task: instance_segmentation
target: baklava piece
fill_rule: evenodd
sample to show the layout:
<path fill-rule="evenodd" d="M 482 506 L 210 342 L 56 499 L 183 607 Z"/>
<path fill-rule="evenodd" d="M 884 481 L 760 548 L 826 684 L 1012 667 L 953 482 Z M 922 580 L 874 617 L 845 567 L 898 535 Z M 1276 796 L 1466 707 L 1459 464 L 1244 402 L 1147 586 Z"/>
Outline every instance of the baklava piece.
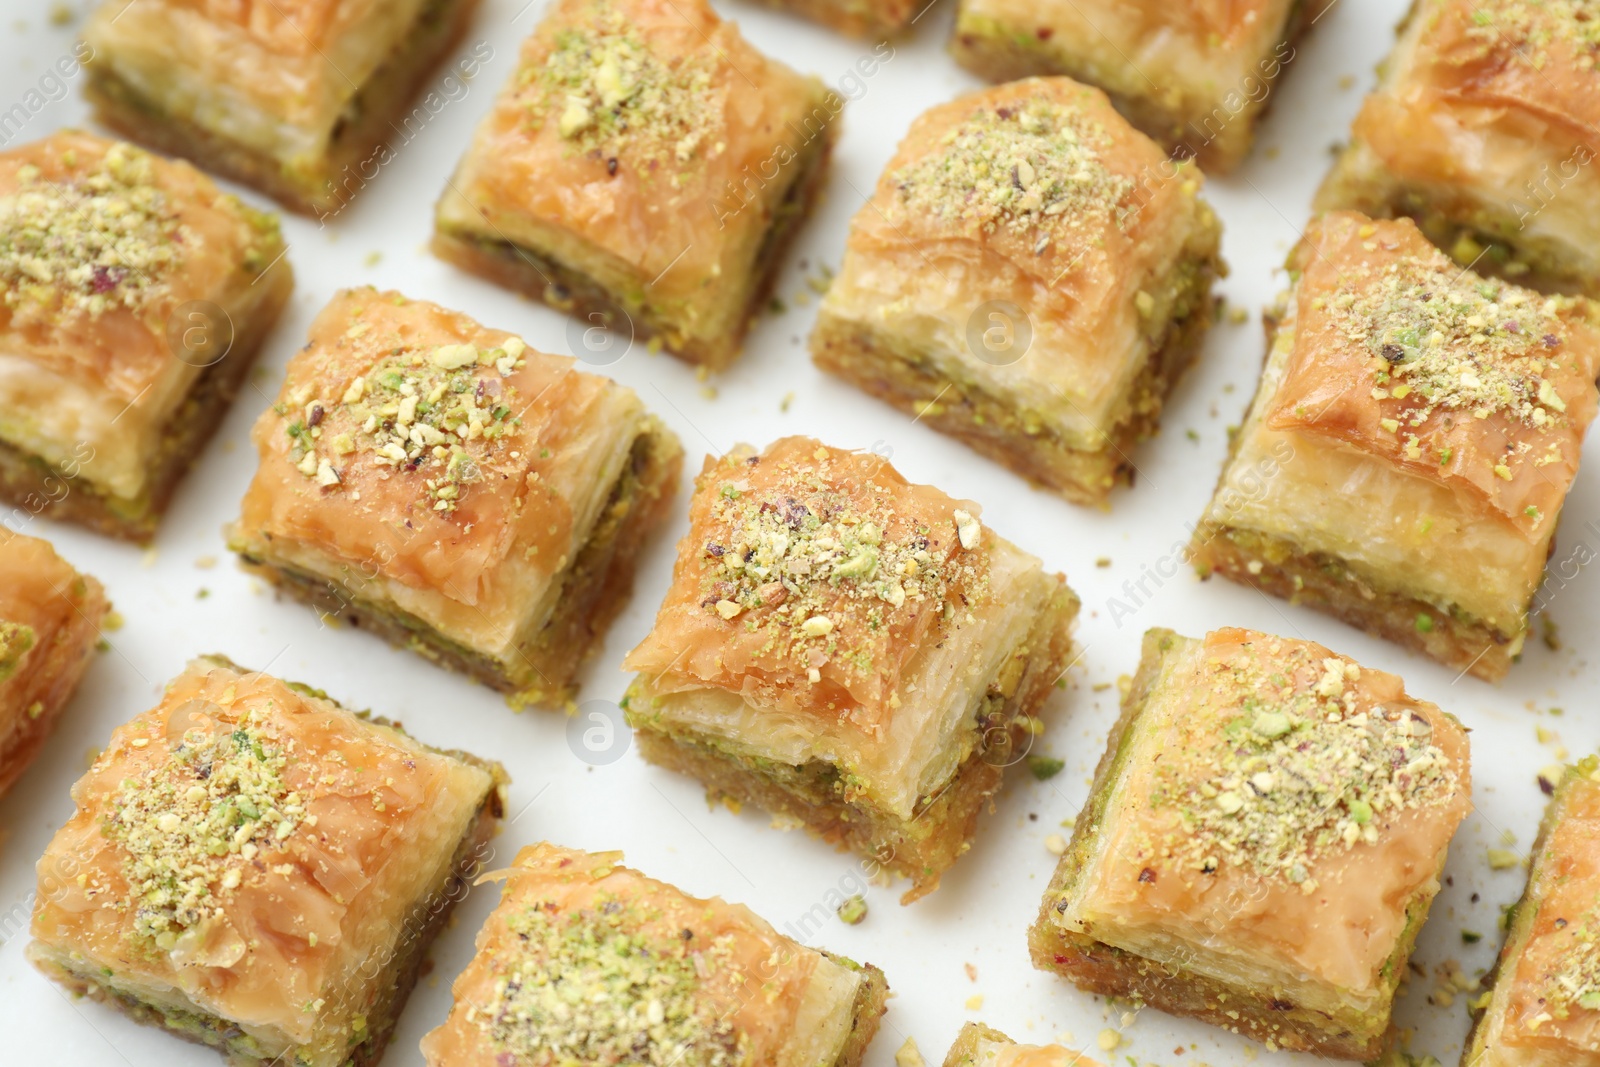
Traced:
<path fill-rule="evenodd" d="M 80 132 L 65 131 L 0 154 L 0 494 L 28 513 L 76 521 L 113 536 L 148 542 L 179 481 L 222 420 L 293 285 L 276 217 L 249 208 L 192 167 Z"/>
<path fill-rule="evenodd" d="M 1295 40 L 1331 0 L 1245 0 L 1227 3 L 1187 0 L 961 0 L 949 48 L 958 63 L 987 80 L 1002 82 L 1034 75 L 1067 75 L 1103 89 L 1131 122 L 1176 156 L 1196 159 L 1208 172 L 1227 173 L 1249 154 L 1255 130 L 1279 79 L 1295 56 Z"/>
<path fill-rule="evenodd" d="M 483 122 L 437 206 L 434 251 L 455 264 L 578 316 L 585 324 L 609 326 L 691 362 L 719 369 L 737 357 L 748 325 L 765 301 L 784 250 L 820 190 L 843 103 L 820 83 L 758 53 L 703 0 L 559 0 L 524 46 L 516 72 Z"/>
<path fill-rule="evenodd" d="M 1462 264 L 1545 290 L 1576 291 L 1600 298 L 1600 218 L 1592 208 L 1600 199 L 1600 175 L 1592 164 L 1600 150 L 1600 22 L 1592 5 L 1580 0 L 1417 0 L 1382 71 L 1379 86 L 1366 100 L 1353 124 L 1350 142 L 1317 195 L 1318 210 L 1352 208 L 1376 217 L 1407 216 Z"/>
<path fill-rule="evenodd" d="M 431 943 L 473 878 L 499 820 L 504 776 L 498 765 L 421 745 L 394 726 L 351 712 L 314 690 L 209 657 L 194 660 L 169 686 L 160 704 L 121 727 L 72 792 L 77 808 L 40 860 L 29 959 L 72 992 L 100 1000 L 137 1020 L 219 1049 L 236 1065 L 294 1064 L 298 1067 L 365 1067 L 378 1062 Z"/>
<path fill-rule="evenodd" d="M 1161 629 L 1146 633 L 1140 666 L 1030 936 L 1033 962 L 1092 993 L 1135 999 L 1172 1013 L 1199 1018 L 1274 1047 L 1370 1061 L 1384 1045 L 1396 989 L 1438 886 L 1449 840 L 1471 808 L 1467 738 L 1462 727 L 1433 705 L 1409 697 L 1398 677 L 1359 666 L 1315 643 L 1226 628 L 1195 641 Z"/>
<path fill-rule="evenodd" d="M 1196 354 L 1212 316 L 1211 284 L 1225 269 L 1219 254 L 1220 225 L 1199 194 L 1202 177 L 1192 164 L 1169 162 L 1153 142 L 1126 124 L 1099 91 L 1062 78 L 1028 80 L 979 92 L 934 108 L 918 118 L 880 179 L 873 198 L 854 218 L 840 275 L 831 283 L 810 342 L 816 364 L 1075 502 L 1103 504 L 1116 483 L 1132 481 L 1131 450 L 1157 429 L 1161 408 L 1175 381 Z"/>
<path fill-rule="evenodd" d="M 42 748 L 93 657 L 101 622 L 110 608 L 103 589 L 96 579 L 79 573 L 45 541 L 15 533 L 0 526 L 0 798 L 5 795 Z"/>
<path fill-rule="evenodd" d="M 262 414 L 253 431 L 261 462 L 228 541 L 248 565 L 321 613 L 337 615 L 508 694 L 512 705 L 564 703 L 573 693 L 576 673 L 630 595 L 637 556 L 673 501 L 682 460 L 679 442 L 623 385 L 579 370 L 571 358 L 536 352 L 516 337 L 430 303 L 368 288 L 339 292 L 312 325 L 309 344 L 291 360 L 278 403 Z"/>
<path fill-rule="evenodd" d="M 969 1022 L 963 1026 L 945 1059 L 943 1067 L 1102 1067 L 1099 1063 L 1080 1052 L 1058 1045 L 1039 1046 L 1018 1044 L 1004 1034 L 982 1024 Z"/>
<path fill-rule="evenodd" d="M 421 1048 L 428 1067 L 505 1067 L 512 1064 L 673 1067 L 858 1067 L 884 1013 L 888 991 L 881 971 L 786 938 L 745 906 L 696 897 L 623 866 L 620 852 L 592 853 L 539 844 L 522 849 L 510 869 L 488 876 L 504 881 L 501 902 L 479 931 L 474 959 L 454 983 L 455 1006 L 445 1023 L 424 1037 Z"/>
<path fill-rule="evenodd" d="M 1552 796 L 1535 849 L 1528 885 L 1521 901 L 1507 914 L 1507 937 L 1491 980 L 1491 992 L 1473 1030 L 1461 1067 L 1595 1067 L 1600 1064 L 1600 760 L 1591 757 L 1566 771 Z"/>
<path fill-rule="evenodd" d="M 1061 575 L 1046 574 L 1039 561 L 981 525 L 977 506 L 907 481 L 877 455 L 830 449 L 810 438 L 790 437 L 757 454 L 745 446 L 705 462 L 669 591 L 651 632 L 623 663 L 639 674 L 624 703 L 642 756 L 703 781 L 710 797 L 753 804 L 912 880 L 907 902 L 935 889 L 942 875 L 970 846 L 980 811 L 1043 728 L 1039 712 L 1068 665 L 1078 601 Z"/>
<path fill-rule="evenodd" d="M 457 44 L 478 0 L 270 0 L 266 3 L 215 3 L 204 0 L 107 0 L 88 21 L 83 36 L 89 49 L 87 95 L 100 121 L 127 137 L 192 160 L 209 171 L 259 189 L 295 210 L 327 217 L 343 208 L 391 157 L 386 141 L 402 127 L 413 136 L 413 100 L 440 60 Z"/>
<path fill-rule="evenodd" d="M 1376 222 L 1341 211 L 1312 224 L 1289 264 L 1294 285 L 1270 332 L 1268 356 L 1258 393 L 1191 546 L 1196 567 L 1311 606 L 1482 679 L 1502 678 L 1521 649 L 1565 497 L 1572 485 L 1585 432 L 1596 413 L 1595 377 L 1600 366 L 1600 308 L 1583 298 L 1545 296 L 1466 271 L 1430 245 L 1409 220 Z"/>

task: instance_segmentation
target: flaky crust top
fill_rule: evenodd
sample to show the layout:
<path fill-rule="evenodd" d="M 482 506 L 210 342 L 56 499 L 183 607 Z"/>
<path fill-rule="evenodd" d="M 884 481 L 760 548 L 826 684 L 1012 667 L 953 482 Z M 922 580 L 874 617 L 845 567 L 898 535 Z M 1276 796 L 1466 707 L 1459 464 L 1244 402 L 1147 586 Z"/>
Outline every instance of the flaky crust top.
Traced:
<path fill-rule="evenodd" d="M 656 693 L 709 686 L 743 694 L 749 702 L 807 712 L 881 738 L 900 703 L 897 691 L 908 666 L 919 650 L 986 601 L 991 533 L 980 528 L 977 506 L 952 499 L 933 487 L 911 484 L 877 455 L 832 449 L 811 438 L 789 436 L 759 454 L 745 449 L 705 461 L 691 505 L 689 534 L 681 541 L 672 583 L 650 635 L 627 656 L 623 667 L 649 675 Z"/>
<path fill-rule="evenodd" d="M 174 314 L 190 301 L 222 301 L 225 286 L 242 284 L 251 271 L 269 268 L 283 247 L 275 218 L 247 208 L 192 166 L 80 131 L 65 130 L 0 154 L 0 350 L 22 355 L 50 371 L 132 403 L 171 371 L 185 345 L 184 331 L 203 321 Z M 215 311 L 202 315 L 206 329 L 223 329 Z"/>
<path fill-rule="evenodd" d="M 355 582 L 380 576 L 494 613 L 503 609 L 498 571 L 506 563 L 549 575 L 567 564 L 574 548 L 573 507 L 558 489 L 561 471 L 602 430 L 592 415 L 605 393 L 618 388 L 610 380 L 578 371 L 570 358 L 535 351 L 516 338 L 434 304 L 368 288 L 339 292 L 313 323 L 308 344 L 291 360 L 278 402 L 261 416 L 252 432 L 262 463 L 242 504 L 238 532 L 246 543 L 281 538 L 312 548 L 351 569 Z"/>
<path fill-rule="evenodd" d="M 1595 379 L 1600 367 L 1600 310 L 1583 298 L 1549 297 L 1464 270 L 1428 243 L 1409 220 L 1374 221 L 1352 212 L 1336 212 L 1311 224 L 1292 264 L 1300 269 L 1293 354 L 1266 418 L 1267 426 L 1324 435 L 1454 489 L 1489 515 L 1510 523 L 1532 542 L 1547 535 L 1577 471 L 1583 437 L 1598 408 Z"/>
<path fill-rule="evenodd" d="M 770 224 L 777 195 L 802 148 L 823 134 L 834 113 L 819 105 L 821 86 L 757 52 L 703 0 L 560 0 L 523 46 L 517 71 L 482 124 L 454 184 L 481 217 L 471 222 L 515 237 L 529 223 L 553 227 L 594 243 L 615 258 L 616 268 L 637 275 L 655 299 L 696 300 L 724 272 L 750 269 L 729 233 L 760 234 Z"/>
<path fill-rule="evenodd" d="M 714 898 L 701 900 L 621 865 L 621 853 L 587 853 L 539 843 L 522 849 L 511 868 L 486 877 L 504 880 L 501 903 L 479 932 L 474 960 L 454 983 L 455 1007 L 446 1023 L 423 1038 L 422 1050 L 430 1067 L 498 1067 L 511 1062 L 543 1065 L 576 1062 L 608 1067 L 623 1063 L 717 1067 L 780 1062 L 780 1049 L 796 1037 L 797 1016 L 811 976 L 821 955 L 783 936 L 745 907 Z M 584 1010 L 551 1012 L 552 1000 L 582 1003 Z"/>

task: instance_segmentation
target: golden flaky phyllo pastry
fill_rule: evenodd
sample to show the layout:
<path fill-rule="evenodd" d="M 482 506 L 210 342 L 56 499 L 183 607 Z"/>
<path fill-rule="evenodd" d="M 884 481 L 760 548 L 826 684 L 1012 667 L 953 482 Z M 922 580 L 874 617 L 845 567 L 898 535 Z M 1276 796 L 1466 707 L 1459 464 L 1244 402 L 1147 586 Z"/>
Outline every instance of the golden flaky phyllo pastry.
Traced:
<path fill-rule="evenodd" d="M 110 608 L 103 587 L 93 578 L 77 571 L 45 541 L 0 527 L 0 797 L 12 787 L 46 742 L 93 657 L 101 623 Z"/>
<path fill-rule="evenodd" d="M 1355 1059 L 1372 1059 L 1383 1045 L 1395 991 L 1434 894 L 1450 837 L 1471 809 L 1467 733 L 1436 706 L 1407 696 L 1400 678 L 1364 667 L 1315 643 L 1226 628 L 1196 640 L 1153 629 L 1092 788 L 1030 935 L 1034 962 L 1102 995 L 1136 998 L 1167 1011 L 1198 1017 L 1279 1047 Z"/>
<path fill-rule="evenodd" d="M 479 129 L 438 204 L 434 248 L 442 257 L 578 316 L 572 335 L 584 337 L 586 327 L 608 326 L 630 338 L 660 346 L 691 362 L 722 367 L 737 357 L 748 322 L 759 310 L 786 245 L 819 189 L 843 102 L 820 84 L 757 52 L 703 0 L 559 0 L 523 46 L 518 66 Z"/>
<path fill-rule="evenodd" d="M 650 633 L 623 663 L 640 676 L 627 695 L 627 714 L 645 758 L 702 779 L 712 792 L 761 806 L 912 879 L 909 899 L 931 891 L 974 834 L 979 810 L 1041 730 L 1040 708 L 1069 663 L 1071 625 L 1079 604 L 1061 576 L 1046 573 L 1038 560 L 982 526 L 977 506 L 907 481 L 877 455 L 832 449 L 813 439 L 791 436 L 758 453 L 746 447 L 707 461 L 700 475 L 670 588 Z"/>
<path fill-rule="evenodd" d="M 1597 411 L 1595 377 L 1600 368 L 1600 311 L 1584 298 L 1550 297 L 1464 270 L 1430 245 L 1409 221 L 1376 221 L 1341 211 L 1312 224 L 1290 264 L 1298 278 L 1276 323 L 1259 392 L 1192 545 L 1197 566 L 1328 611 L 1351 623 L 1485 678 L 1501 678 L 1519 651 L 1562 508 L 1577 471 L 1583 438 Z"/>
<path fill-rule="evenodd" d="M 1416 0 L 1378 84 L 1353 123 L 1350 143 L 1317 197 L 1320 209 L 1353 208 L 1375 216 L 1406 215 L 1464 265 L 1539 287 L 1600 294 L 1600 226 L 1591 207 L 1600 197 L 1600 179 L 1591 163 L 1600 151 L 1600 14 L 1588 0 Z"/>
<path fill-rule="evenodd" d="M 1296 55 L 1296 41 L 1331 3 L 1321 0 L 961 0 L 949 47 L 957 61 L 980 76 L 999 82 L 1035 75 L 1067 75 L 1103 89 L 1132 123 L 1179 158 L 1195 158 L 1207 172 L 1227 173 L 1248 156 L 1256 125 Z"/>
<path fill-rule="evenodd" d="M 0 492 L 26 513 L 75 520 L 120 537 L 148 541 L 179 481 L 226 412 L 293 284 L 276 218 L 245 206 L 188 164 L 168 161 L 127 145 L 69 129 L 0 154 Z"/>
<path fill-rule="evenodd" d="M 878 1026 L 889 991 L 878 969 L 799 944 L 741 905 L 695 897 L 622 865 L 619 852 L 589 853 L 539 843 L 521 850 L 511 868 L 484 877 L 502 882 L 502 900 L 478 933 L 476 956 L 454 983 L 455 1006 L 446 1022 L 423 1038 L 422 1050 L 429 1067 L 500 1067 L 505 1063 L 714 1067 L 857 1067 Z"/>
<path fill-rule="evenodd" d="M 292 359 L 278 402 L 257 421 L 253 436 L 262 460 L 230 535 L 230 545 L 270 579 L 323 611 L 336 613 L 510 694 L 515 702 L 560 703 L 570 695 L 575 673 L 629 595 L 636 556 L 672 499 L 682 457 L 677 441 L 627 387 L 579 369 L 574 359 L 533 351 L 520 339 L 433 304 L 369 288 L 339 292 L 313 323 L 309 344 Z"/>
<path fill-rule="evenodd" d="M 964 1025 L 946 1056 L 943 1067 L 1103 1067 L 1098 1061 L 1081 1052 L 1058 1044 L 1046 1045 L 1018 1044 L 1003 1033 L 982 1024 L 969 1022 Z"/>
<path fill-rule="evenodd" d="M 810 345 L 817 364 L 1077 502 L 1103 503 L 1115 484 L 1132 480 L 1131 450 L 1155 429 L 1165 396 L 1194 355 L 1211 318 L 1210 283 L 1225 269 L 1218 254 L 1219 225 L 1199 194 L 1202 178 L 1191 164 L 1175 163 L 1116 113 L 1101 92 L 1062 77 L 1026 80 L 962 97 L 927 111 L 916 120 L 852 225 L 842 269 L 829 288 Z"/>
<path fill-rule="evenodd" d="M 389 140 L 410 140 L 421 128 L 412 101 L 439 61 L 455 46 L 476 6 L 476 0 L 142 0 L 107 0 L 88 21 L 83 35 L 90 51 L 88 95 L 99 119 L 123 134 L 164 151 L 191 158 L 206 169 L 260 189 L 290 207 L 326 218 L 338 214 L 390 159 Z M 481 42 L 442 79 L 446 94 L 477 71 L 494 50 Z"/>
<path fill-rule="evenodd" d="M 1593 1067 L 1600 1062 L 1600 876 L 1600 761 L 1591 756 L 1559 775 L 1533 853 L 1528 885 L 1522 899 L 1508 913 L 1505 943 L 1462 1062 L 1463 1067 Z"/>
<path fill-rule="evenodd" d="M 367 1066 L 378 1061 L 433 938 L 472 878 L 500 814 L 501 769 L 468 756 L 427 748 L 394 727 L 349 712 L 319 692 L 210 657 L 196 660 L 170 684 L 158 705 L 119 728 L 72 793 L 77 809 L 41 857 L 29 959 L 72 991 L 105 1001 L 136 1019 L 218 1048 L 243 1065 Z"/>

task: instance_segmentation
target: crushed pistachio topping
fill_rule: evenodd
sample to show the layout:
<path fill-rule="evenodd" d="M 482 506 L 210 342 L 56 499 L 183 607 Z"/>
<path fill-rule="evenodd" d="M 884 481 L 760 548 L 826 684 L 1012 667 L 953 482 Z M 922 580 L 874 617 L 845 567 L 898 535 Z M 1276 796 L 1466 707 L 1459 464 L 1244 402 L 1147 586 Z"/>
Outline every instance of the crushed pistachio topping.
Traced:
<path fill-rule="evenodd" d="M 181 258 L 185 232 L 163 191 L 157 185 L 150 155 L 120 142 L 112 146 L 95 167 L 69 181 L 50 182 L 31 164 L 18 169 L 19 190 L 0 199 L 0 298 L 10 307 L 32 302 L 96 316 L 119 306 L 137 311 L 164 290 L 163 273 Z"/>
<path fill-rule="evenodd" d="M 1326 301 L 1337 329 L 1371 353 L 1373 398 L 1396 403 L 1382 425 L 1387 432 L 1405 437 L 1412 458 L 1422 458 L 1421 444 L 1414 431 L 1440 412 L 1481 419 L 1496 415 L 1536 431 L 1555 431 L 1567 425 L 1566 404 L 1550 378 L 1564 356 L 1568 333 L 1558 313 L 1573 305 L 1571 297 L 1548 297 L 1464 272 L 1441 255 L 1400 259 L 1378 270 L 1369 268 L 1358 282 Z M 1547 464 L 1560 454 L 1537 449 L 1524 440 L 1499 460 L 1497 475 L 1510 478 L 1510 465 L 1527 457 L 1536 464 Z M 1442 450 L 1429 459 L 1448 464 L 1451 456 Z"/>
<path fill-rule="evenodd" d="M 1071 230 L 1086 229 L 1092 234 L 1110 217 L 1120 226 L 1129 217 L 1122 204 L 1134 187 L 1131 180 L 1108 169 L 1101 155 L 1113 145 L 1107 130 L 1077 109 L 1038 97 L 998 107 L 979 109 L 942 137 L 938 149 L 895 172 L 891 177 L 898 191 L 898 203 L 907 213 L 931 215 L 941 219 L 975 223 L 986 230 L 1009 228 L 1037 238 L 1039 253 Z"/>
<path fill-rule="evenodd" d="M 650 918 L 638 905 L 602 893 L 591 907 L 565 912 L 535 905 L 512 915 L 507 924 L 522 943 L 496 983 L 492 999 L 470 1013 L 507 1067 L 520 1063 L 723 1067 L 737 1062 L 742 1037 L 722 1018 L 701 994 L 706 978 L 735 966 L 725 937 L 705 943 L 688 930 L 669 944 L 640 932 Z"/>
<path fill-rule="evenodd" d="M 122 781 L 104 830 L 126 853 L 124 864 L 137 935 L 164 952 L 176 946 L 184 932 L 201 929 L 209 918 L 220 915 L 224 897 L 239 886 L 257 856 L 282 846 L 307 817 L 302 798 L 285 780 L 284 773 L 293 755 L 292 746 L 279 745 L 264 728 L 262 712 L 252 708 L 231 728 L 215 719 L 213 729 L 190 727 L 175 744 L 135 737 L 134 747 L 167 743 L 167 757 L 139 778 Z"/>
<path fill-rule="evenodd" d="M 496 441 L 520 424 L 516 389 L 506 380 L 524 365 L 525 343 L 510 337 L 500 347 L 482 348 L 463 343 L 399 350 L 376 363 L 366 375 L 349 380 L 335 399 L 314 398 L 310 385 L 293 390 L 279 410 L 292 443 L 288 459 L 304 477 L 328 491 L 343 486 L 350 464 L 364 462 L 418 475 L 429 506 L 439 512 L 454 512 L 467 487 L 483 476 L 469 443 Z M 325 435 L 325 425 L 349 428 Z M 334 408 L 342 417 L 329 423 Z"/>
<path fill-rule="evenodd" d="M 559 135 L 582 151 L 600 150 L 613 155 L 626 147 L 648 159 L 662 157 L 683 164 L 720 152 L 720 146 L 705 140 L 720 118 L 708 60 L 701 52 L 667 59 L 658 56 L 632 27 L 627 16 L 605 0 L 595 0 L 587 23 L 559 31 L 553 50 L 542 66 L 521 72 L 522 82 L 538 82 L 538 94 L 531 105 L 536 123 L 554 115 Z"/>
<path fill-rule="evenodd" d="M 1600 55 L 1600 0 L 1479 0 L 1472 5 L 1468 36 L 1480 42 L 1488 54 L 1509 48 L 1536 69 L 1543 69 L 1549 61 L 1549 48 L 1558 43 L 1575 52 L 1579 69 L 1594 71 Z"/>
<path fill-rule="evenodd" d="M 1382 824 L 1401 812 L 1439 805 L 1456 793 L 1460 776 L 1450 760 L 1431 740 L 1432 725 L 1409 709 L 1375 704 L 1359 690 L 1360 667 L 1336 656 L 1318 660 L 1306 645 L 1287 646 L 1275 639 L 1269 648 L 1247 645 L 1230 657 L 1210 656 L 1205 663 L 1209 680 L 1197 697 L 1203 707 L 1187 712 L 1197 722 L 1230 715 L 1216 742 L 1197 748 L 1183 764 L 1162 763 L 1152 807 L 1178 809 L 1186 831 L 1157 843 L 1162 852 L 1190 869 L 1209 874 L 1228 863 L 1314 891 L 1313 865 L 1319 856 L 1378 842 Z"/>
<path fill-rule="evenodd" d="M 0 620 L 0 683 L 7 681 L 16 673 L 26 655 L 35 645 L 37 635 L 33 628 L 25 624 Z"/>
<path fill-rule="evenodd" d="M 818 467 L 789 470 L 779 491 L 748 494 L 725 482 L 711 508 L 713 523 L 702 549 L 708 564 L 702 578 L 702 607 L 725 620 L 767 633 L 768 650 L 790 660 L 815 683 L 822 663 L 833 662 L 862 675 L 875 669 L 868 650 L 841 646 L 841 628 L 847 619 L 869 633 L 884 633 L 896 611 L 936 610 L 944 620 L 956 615 L 956 600 L 981 596 L 986 588 L 987 556 L 977 550 L 981 528 L 976 517 L 957 509 L 946 530 L 900 519 L 889 506 L 862 508 L 829 481 L 828 459 Z"/>

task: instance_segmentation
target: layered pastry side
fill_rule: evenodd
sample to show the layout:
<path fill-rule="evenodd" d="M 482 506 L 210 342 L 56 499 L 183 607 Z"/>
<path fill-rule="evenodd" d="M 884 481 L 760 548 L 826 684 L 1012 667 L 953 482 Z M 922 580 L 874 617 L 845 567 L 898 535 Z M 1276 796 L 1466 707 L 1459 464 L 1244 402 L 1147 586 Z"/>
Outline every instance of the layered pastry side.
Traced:
<path fill-rule="evenodd" d="M 1407 695 L 1400 678 L 1359 665 L 1315 643 L 1229 628 L 1193 640 L 1159 628 L 1146 634 L 1139 668 L 1029 939 L 1035 966 L 1061 974 L 1086 992 L 1130 999 L 1206 1021 L 1272 1047 L 1366 1061 L 1384 1049 L 1396 989 L 1439 884 L 1450 838 L 1471 809 L 1467 732 L 1438 707 Z"/>
<path fill-rule="evenodd" d="M 1504 946 L 1462 1060 L 1462 1067 L 1595 1067 L 1600 1064 L 1600 761 L 1592 756 L 1566 770 L 1550 800 L 1532 856 L 1529 881 L 1522 899 L 1506 914 Z"/>
<path fill-rule="evenodd" d="M 750 322 L 763 309 L 785 251 L 820 191 L 844 102 L 820 82 L 757 52 L 703 0 L 558 0 L 523 46 L 516 70 L 486 116 L 437 204 L 433 250 L 445 260 L 576 316 L 571 334 L 582 339 L 608 329 L 621 336 L 605 345 L 638 343 L 717 370 L 737 358 Z"/>
<path fill-rule="evenodd" d="M 427 123 L 434 112 L 416 100 L 444 57 L 458 45 L 478 0 L 275 0 L 262 4 L 220 4 L 197 0 L 107 0 L 90 18 L 83 31 L 88 98 L 99 121 L 121 134 L 161 151 L 190 159 L 206 170 L 260 190 L 294 210 L 326 219 L 341 212 Z M 482 42 L 444 78 L 469 77 L 493 51 Z"/>
<path fill-rule="evenodd" d="M 94 656 L 101 624 L 111 607 L 101 584 L 60 557 L 48 542 L 0 527 L 0 797 L 4 796 L 43 748 Z"/>
<path fill-rule="evenodd" d="M 476 874 L 501 815 L 504 775 L 499 765 L 425 746 L 382 720 L 351 712 L 317 690 L 240 668 L 219 656 L 196 658 L 169 686 L 158 705 L 121 726 L 71 793 L 77 808 L 40 858 L 28 957 L 48 977 L 139 1021 L 220 1050 L 244 1067 L 370 1067 L 379 1060 L 436 935 Z"/>
<path fill-rule="evenodd" d="M 1415 0 L 1393 51 L 1380 68 L 1380 81 L 1355 118 L 1348 144 L 1316 196 L 1318 210 L 1355 209 L 1375 217 L 1408 217 L 1461 264 L 1545 291 L 1580 292 L 1600 298 L 1600 222 L 1592 206 L 1600 201 L 1600 174 L 1593 164 L 1600 149 L 1600 19 L 1586 0 Z"/>
<path fill-rule="evenodd" d="M 0 494 L 22 514 L 78 522 L 115 537 L 149 542 L 181 478 L 201 454 L 227 411 L 293 287 L 277 218 L 247 206 L 192 167 L 86 133 L 70 130 L 0 153 Z"/>
<path fill-rule="evenodd" d="M 1061 77 L 1021 81 L 961 97 L 920 115 L 884 171 L 872 198 L 854 218 L 839 276 L 831 284 L 809 343 L 817 365 L 1076 503 L 1104 505 L 1115 485 L 1133 482 L 1135 446 L 1158 430 L 1160 411 L 1178 378 L 1195 356 L 1213 316 L 1212 282 L 1227 271 L 1219 254 L 1220 224 L 1200 194 L 1203 178 L 1192 163 L 1176 163 L 1117 114 L 1101 92 Z"/>
<path fill-rule="evenodd" d="M 1269 323 L 1269 351 L 1257 394 L 1190 548 L 1202 577 L 1215 573 L 1332 614 L 1353 625 L 1489 681 L 1503 678 L 1522 648 L 1561 512 L 1577 471 L 1583 438 L 1597 411 L 1596 375 L 1600 368 L 1600 306 L 1582 297 L 1546 296 L 1465 270 L 1428 243 L 1410 220 L 1378 221 L 1339 211 L 1313 223 L 1290 261 L 1292 289 Z"/>
<path fill-rule="evenodd" d="M 294 596 L 505 693 L 513 705 L 561 706 L 573 698 L 576 675 L 630 595 L 638 555 L 672 503 L 683 460 L 678 440 L 625 386 L 578 369 L 574 359 L 534 351 L 518 338 L 428 302 L 370 288 L 340 291 L 312 324 L 309 343 L 291 360 L 278 402 L 260 417 L 253 432 L 261 464 L 229 532 L 229 545 L 254 569 Z"/>
<path fill-rule="evenodd" d="M 1228 173 L 1249 155 L 1257 126 L 1294 58 L 1301 34 L 1331 5 L 1331 0 L 1082 0 L 961 0 L 948 49 L 959 64 L 993 83 L 1031 76 L 1065 75 L 1103 89 L 1128 120 L 1178 158 L 1195 158 L 1208 173 Z"/>
<path fill-rule="evenodd" d="M 645 759 L 702 780 L 710 797 L 754 805 L 864 856 L 873 867 L 911 879 L 907 902 L 935 889 L 943 873 L 971 847 L 980 813 L 1042 732 L 1045 701 L 1068 669 L 1078 600 L 1059 575 L 982 524 L 977 506 L 907 481 L 877 455 L 830 448 L 813 439 L 790 436 L 759 452 L 744 446 L 707 460 L 698 479 L 670 588 L 649 635 L 623 662 L 639 675 L 625 698 L 626 715 Z"/>
<path fill-rule="evenodd" d="M 858 1067 L 886 1009 L 888 990 L 882 971 L 785 937 L 746 907 L 716 898 L 702 899 L 622 865 L 620 852 L 587 853 L 542 843 L 523 848 L 509 869 L 486 876 L 502 882 L 501 902 L 478 933 L 475 957 L 454 984 L 455 1005 L 446 1021 L 421 1041 L 428 1067 L 504 1067 L 508 1064 L 642 1065 L 646 1067 Z"/>

